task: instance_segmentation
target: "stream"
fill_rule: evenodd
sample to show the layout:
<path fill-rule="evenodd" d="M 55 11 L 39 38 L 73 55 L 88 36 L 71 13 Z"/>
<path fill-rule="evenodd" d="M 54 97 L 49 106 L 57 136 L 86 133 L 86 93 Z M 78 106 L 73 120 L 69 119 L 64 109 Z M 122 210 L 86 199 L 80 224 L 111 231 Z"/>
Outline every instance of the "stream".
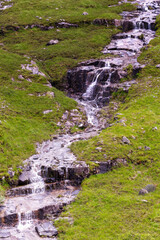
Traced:
<path fill-rule="evenodd" d="M 97 117 L 98 112 L 109 100 L 112 92 L 116 89 L 122 88 L 128 90 L 132 84 L 136 84 L 136 80 L 120 82 L 120 79 L 125 78 L 127 73 L 124 68 L 132 64 L 135 74 L 143 68 L 137 61 L 137 58 L 140 54 L 141 49 L 149 43 L 155 36 L 155 23 L 156 17 L 160 12 L 160 1 L 145 0 L 137 1 L 133 2 L 138 4 L 137 10 L 133 12 L 122 12 L 123 20 L 117 20 L 117 25 L 122 26 L 123 32 L 113 36 L 111 43 L 103 49 L 104 59 L 87 61 L 80 64 L 77 68 L 70 70 L 68 74 L 69 90 L 70 96 L 75 98 L 85 109 L 90 126 L 83 132 L 72 134 L 61 134 L 54 136 L 52 140 L 45 141 L 41 144 L 37 144 L 36 154 L 32 156 L 24 161 L 25 166 L 22 173 L 19 178 L 18 186 L 7 191 L 5 203 L 0 208 L 0 239 L 13 240 L 37 240 L 44 236 L 44 239 L 56 239 L 57 231 L 52 222 L 59 217 L 64 207 L 72 202 L 80 191 L 80 185 L 84 178 L 89 177 L 90 173 L 89 168 L 85 162 L 78 162 L 69 147 L 73 142 L 88 139 L 98 134 L 101 129 L 101 123 Z M 82 89 L 78 84 L 83 74 Z M 105 58 L 105 54 L 110 54 L 110 57 Z M 75 83 L 75 75 L 79 79 Z"/>

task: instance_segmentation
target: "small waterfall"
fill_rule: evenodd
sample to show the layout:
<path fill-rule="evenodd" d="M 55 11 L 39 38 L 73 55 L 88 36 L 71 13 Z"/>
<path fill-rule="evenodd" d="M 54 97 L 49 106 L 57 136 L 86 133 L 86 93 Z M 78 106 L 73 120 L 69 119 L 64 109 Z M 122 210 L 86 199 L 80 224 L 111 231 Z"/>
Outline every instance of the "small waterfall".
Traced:
<path fill-rule="evenodd" d="M 34 163 L 31 170 L 32 174 L 32 178 L 30 178 L 31 182 L 32 183 L 33 183 L 32 193 L 36 193 L 45 192 L 45 186 L 44 179 L 37 173 L 39 173 L 37 165 Z"/>
<path fill-rule="evenodd" d="M 105 61 L 105 65 L 104 67 L 97 70 L 92 82 L 89 86 L 86 91 L 83 95 L 84 96 L 82 96 L 84 100 L 91 100 L 97 98 L 93 96 L 95 87 L 97 84 L 98 80 L 101 75 L 105 70 L 109 70 L 110 68 L 110 64 L 108 60 L 106 63 Z M 108 83 L 108 80 L 107 81 Z"/>
<path fill-rule="evenodd" d="M 86 91 L 83 95 L 83 99 L 85 100 L 86 99 L 91 100 L 93 96 L 94 89 L 97 83 L 99 77 L 103 71 L 102 69 L 98 69 L 95 75 L 95 77 L 94 77 L 92 82 L 89 86 Z"/>
<path fill-rule="evenodd" d="M 18 214 L 18 224 L 17 229 L 21 232 L 25 230 L 26 229 L 27 229 L 32 226 L 33 218 L 33 213 L 30 211 L 27 212 L 22 214 L 20 211 Z"/>

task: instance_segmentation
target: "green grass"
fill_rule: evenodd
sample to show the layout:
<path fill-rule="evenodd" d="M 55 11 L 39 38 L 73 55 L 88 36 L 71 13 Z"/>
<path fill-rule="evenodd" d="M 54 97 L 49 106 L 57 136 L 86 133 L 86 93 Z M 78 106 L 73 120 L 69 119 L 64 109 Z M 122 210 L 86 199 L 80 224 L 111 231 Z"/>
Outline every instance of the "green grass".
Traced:
<path fill-rule="evenodd" d="M 26 0 L 19 0 L 17 1 L 13 0 L 13 7 L 9 9 L 2 13 L 3 17 L 0 21 L 4 26 L 10 26 L 8 25 L 16 26 L 32 24 L 38 24 L 53 25 L 61 19 L 65 19 L 67 21 L 73 22 L 75 23 L 92 21 L 96 18 L 102 18 L 111 19 L 120 18 L 119 13 L 123 10 L 130 10 L 134 8 L 129 3 L 125 3 L 119 6 L 117 5 L 119 0 L 101 0 L 103 1 L 97 0 L 80 0 L 76 1 L 68 0 L 47 0 L 43 1 L 43 0 L 38 1 L 34 0 L 30 1 Z M 82 15 L 83 12 L 88 12 L 87 16 Z M 109 5 L 116 5 L 118 6 L 109 7 Z M 38 20 L 37 16 L 43 18 Z"/>
<path fill-rule="evenodd" d="M 159 185 L 159 164 L 152 166 L 152 169 L 142 166 L 138 166 L 128 165 L 130 166 L 120 168 L 106 174 L 93 176 L 83 182 L 82 189 L 75 202 L 71 206 L 67 207 L 67 212 L 64 212 L 62 216 L 68 216 L 74 220 L 74 224 L 70 224 L 66 219 L 56 222 L 56 225 L 59 229 L 59 239 L 72 240 L 116 240 L 114 239 L 123 240 L 146 240 L 159 239 L 160 228 L 159 225 L 160 214 L 159 207 L 159 196 L 160 192 Z M 158 185 L 156 191 L 147 195 L 143 196 L 138 195 L 139 190 L 150 183 Z"/>
<path fill-rule="evenodd" d="M 97 136 L 90 140 L 73 143 L 71 147 L 72 150 L 79 160 L 85 161 L 92 166 L 95 161 L 100 161 L 115 160 L 120 157 L 127 160 L 129 166 L 122 166 L 102 175 L 93 176 L 83 182 L 82 189 L 75 202 L 71 204 L 63 214 L 63 216 L 68 216 L 73 218 L 73 224 L 64 219 L 55 223 L 59 230 L 59 239 L 72 240 L 101 240 L 105 239 L 112 240 L 116 239 L 121 240 L 146 240 L 159 239 L 160 228 L 159 225 L 160 214 L 159 209 L 159 196 L 160 192 L 159 183 L 159 171 L 160 163 L 159 159 L 160 151 L 160 115 L 159 111 L 160 107 L 160 70 L 155 65 L 160 63 L 160 57 L 159 53 L 160 45 L 160 32 L 158 28 L 156 38 L 150 42 L 149 46 L 145 48 L 139 58 L 140 62 L 147 65 L 139 75 L 136 84 L 132 87 L 124 99 L 123 92 L 118 92 L 122 95 L 115 94 L 110 105 L 112 106 L 114 102 L 122 101 L 117 112 L 113 114 L 111 122 L 112 126 L 104 130 Z M 139 196 L 138 193 L 140 189 L 145 187 L 148 184 L 155 184 L 157 187 L 156 191 L 144 196 Z M 122 140 L 124 135 L 130 140 L 130 144 L 124 144 Z M 160 19 L 158 16 L 157 21 L 159 27 Z"/>

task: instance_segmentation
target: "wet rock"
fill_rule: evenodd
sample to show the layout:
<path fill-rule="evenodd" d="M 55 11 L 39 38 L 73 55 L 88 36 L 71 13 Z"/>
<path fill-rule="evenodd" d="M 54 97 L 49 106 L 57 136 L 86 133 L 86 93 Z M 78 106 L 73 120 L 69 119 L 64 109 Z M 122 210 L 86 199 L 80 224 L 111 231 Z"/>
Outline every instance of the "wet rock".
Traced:
<path fill-rule="evenodd" d="M 126 34 L 121 33 L 119 34 L 114 35 L 113 34 L 112 39 L 116 40 L 119 39 L 123 39 L 128 38 L 128 35 Z"/>
<path fill-rule="evenodd" d="M 54 45 L 59 43 L 59 40 L 51 40 L 45 45 L 49 46 L 50 45 Z"/>
<path fill-rule="evenodd" d="M 37 232 L 40 237 L 50 237 L 57 236 L 58 232 L 57 230 L 53 225 L 53 223 L 49 222 L 43 222 L 45 223 L 38 224 L 35 229 L 36 229 Z"/>
<path fill-rule="evenodd" d="M 33 176 L 31 172 L 32 171 L 24 171 L 19 177 L 18 181 L 18 185 L 26 185 L 30 183 L 31 183 L 31 179 Z"/>
<path fill-rule="evenodd" d="M 17 224 L 18 220 L 18 216 L 15 212 L 14 214 L 12 214 L 5 216 L 1 218 L 0 219 L 0 226 L 15 226 Z"/>
<path fill-rule="evenodd" d="M 4 231 L 6 230 L 1 230 L 0 233 L 0 239 L 9 238 L 11 236 L 10 232 L 6 231 L 8 230 Z"/>
<path fill-rule="evenodd" d="M 90 81 L 88 82 L 92 81 L 90 79 L 91 75 L 89 73 L 94 70 L 95 70 L 95 67 L 93 66 L 81 66 L 83 67 L 78 67 L 68 71 L 67 75 L 68 89 L 74 91 L 72 92 L 81 93 L 85 92 L 85 91 L 87 87 L 87 82 Z"/>
<path fill-rule="evenodd" d="M 124 136 L 123 135 L 122 142 L 125 144 L 131 144 L 130 140 L 128 138 Z"/>
<path fill-rule="evenodd" d="M 134 29 L 134 23 L 132 21 L 124 20 L 122 24 L 123 32 L 127 32 Z"/>
<path fill-rule="evenodd" d="M 111 83 L 115 83 L 119 82 L 120 78 L 119 72 L 120 71 L 116 70 L 112 72 L 111 78 L 110 82 L 111 80 Z"/>
<path fill-rule="evenodd" d="M 76 24 L 73 24 L 66 22 L 61 22 L 57 24 L 58 27 L 62 28 L 66 28 L 77 27 L 75 28 L 80 27 Z"/>

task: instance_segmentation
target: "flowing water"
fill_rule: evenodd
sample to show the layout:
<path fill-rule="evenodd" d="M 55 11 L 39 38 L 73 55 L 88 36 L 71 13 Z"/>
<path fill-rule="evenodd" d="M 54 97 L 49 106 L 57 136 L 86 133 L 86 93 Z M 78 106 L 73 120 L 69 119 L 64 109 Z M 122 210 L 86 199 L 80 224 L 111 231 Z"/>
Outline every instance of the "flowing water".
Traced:
<path fill-rule="evenodd" d="M 124 21 L 130 21 L 134 27 L 130 31 L 121 33 L 116 35 L 108 46 L 104 47 L 103 54 L 111 53 L 112 57 L 105 58 L 101 61 L 105 62 L 102 67 L 96 67 L 94 70 L 94 75 L 92 80 L 78 102 L 84 106 L 89 123 L 95 127 L 94 130 L 92 127 L 85 132 L 73 135 L 67 134 L 56 136 L 51 140 L 42 143 L 37 145 L 37 153 L 29 158 L 25 160 L 25 167 L 23 172 L 19 179 L 19 186 L 8 191 L 5 203 L 0 209 L 0 223 L 1 227 L 0 234 L 0 239 L 15 240 L 36 240 L 40 238 L 34 227 L 43 222 L 53 220 L 57 218 L 65 205 L 71 203 L 79 192 L 81 180 L 89 175 L 89 170 L 87 165 L 83 162 L 77 162 L 76 158 L 70 150 L 69 147 L 72 142 L 90 138 L 98 134 L 100 128 L 98 119 L 96 115 L 100 107 L 109 100 L 108 92 L 114 84 L 112 77 L 116 75 L 116 71 L 119 71 L 129 64 L 138 65 L 137 61 L 141 48 L 147 44 L 155 37 L 154 26 L 156 16 L 160 13 L 159 9 L 160 1 L 140 0 L 135 2 L 139 4 L 138 10 L 132 13 L 126 12 L 122 14 Z M 130 86 L 131 83 L 126 83 L 126 87 Z M 48 236 L 42 239 L 50 239 Z"/>

